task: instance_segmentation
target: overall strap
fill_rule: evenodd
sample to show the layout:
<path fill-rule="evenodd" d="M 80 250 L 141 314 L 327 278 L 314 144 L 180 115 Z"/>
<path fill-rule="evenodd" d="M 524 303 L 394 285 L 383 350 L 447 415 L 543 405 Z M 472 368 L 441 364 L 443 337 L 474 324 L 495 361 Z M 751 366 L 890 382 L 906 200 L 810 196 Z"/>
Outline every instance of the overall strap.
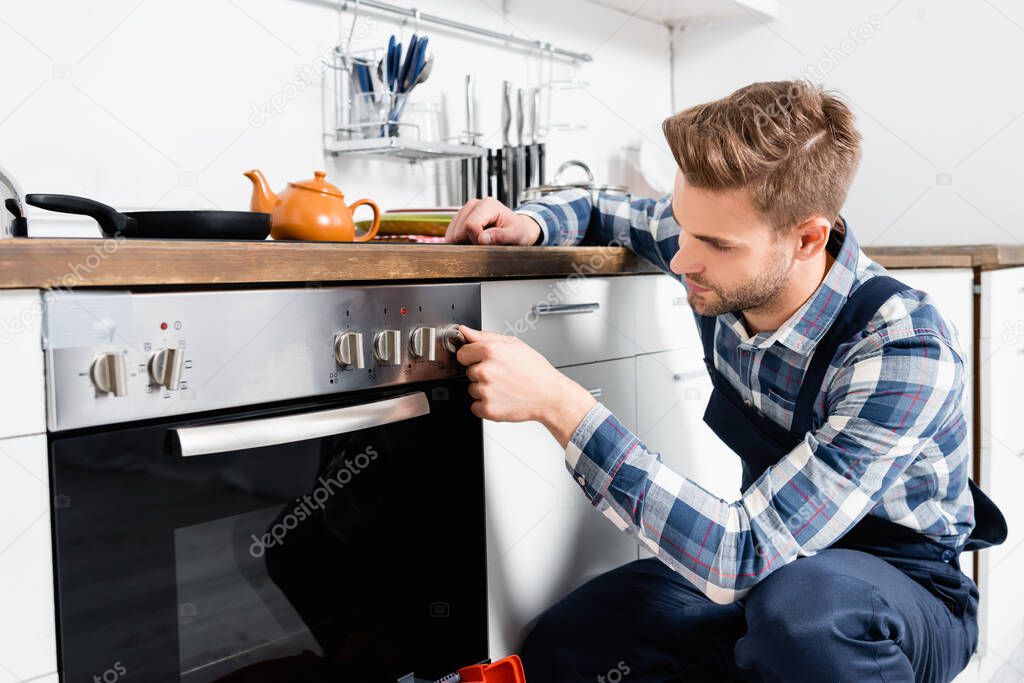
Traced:
<path fill-rule="evenodd" d="M 822 388 L 822 382 L 839 346 L 864 329 L 883 304 L 896 293 L 910 289 L 907 285 L 889 276 L 875 276 L 863 283 L 851 293 L 835 320 L 818 343 L 803 379 L 794 412 L 791 431 L 801 436 L 811 431 L 814 405 Z"/>
<path fill-rule="evenodd" d="M 700 322 L 700 332 L 704 355 L 704 359 L 709 371 L 714 369 L 714 346 L 717 317 L 713 316 L 703 316 L 699 316 Z"/>

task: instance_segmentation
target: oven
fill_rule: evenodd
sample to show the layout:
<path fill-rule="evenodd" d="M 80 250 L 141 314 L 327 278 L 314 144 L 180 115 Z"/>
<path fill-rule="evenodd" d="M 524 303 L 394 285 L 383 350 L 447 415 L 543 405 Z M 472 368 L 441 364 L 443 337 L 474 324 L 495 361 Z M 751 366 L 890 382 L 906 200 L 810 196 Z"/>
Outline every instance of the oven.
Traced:
<path fill-rule="evenodd" d="M 75 292 L 47 300 L 45 338 L 59 652 L 61 681 L 290 681 L 363 683 L 429 681 L 486 658 L 486 574 L 481 423 L 470 413 L 465 376 L 453 356 L 460 342 L 456 324 L 479 325 L 479 287 L 471 283 L 187 292 Z"/>

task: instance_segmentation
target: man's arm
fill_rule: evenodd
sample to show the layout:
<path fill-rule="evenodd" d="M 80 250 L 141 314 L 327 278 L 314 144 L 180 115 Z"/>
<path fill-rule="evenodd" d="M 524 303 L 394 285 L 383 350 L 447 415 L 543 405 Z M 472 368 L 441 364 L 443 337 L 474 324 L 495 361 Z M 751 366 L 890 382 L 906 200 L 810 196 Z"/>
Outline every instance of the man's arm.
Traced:
<path fill-rule="evenodd" d="M 548 246 L 570 246 L 583 243 L 590 244 L 624 246 L 678 280 L 678 275 L 670 271 L 669 264 L 678 249 L 680 228 L 672 215 L 671 194 L 655 199 L 600 193 L 595 207 L 589 190 L 573 189 L 545 196 L 519 206 L 514 213 L 531 217 L 540 225 L 542 236 L 539 243 Z"/>
<path fill-rule="evenodd" d="M 723 501 L 668 467 L 600 403 L 593 406 L 576 429 L 566 449 L 566 466 L 592 503 L 620 529 L 635 537 L 714 601 L 724 604 L 738 599 L 768 574 L 793 560 L 829 547 L 864 517 L 937 434 L 965 427 L 962 412 L 963 362 L 937 335 L 925 334 L 891 341 L 879 335 L 865 340 L 864 350 L 837 374 L 826 394 L 827 422 L 764 473 L 734 503 Z"/>
<path fill-rule="evenodd" d="M 656 199 L 633 198 L 621 195 L 599 194 L 597 206 L 593 206 L 590 191 L 575 189 L 548 195 L 520 206 L 514 212 L 504 205 L 491 198 L 472 200 L 462 207 L 447 228 L 445 238 L 450 243 L 466 242 L 479 244 L 572 246 L 578 244 L 613 245 L 624 246 L 673 277 L 680 278 L 670 271 L 669 264 L 677 250 L 680 228 L 672 216 L 671 195 Z"/>

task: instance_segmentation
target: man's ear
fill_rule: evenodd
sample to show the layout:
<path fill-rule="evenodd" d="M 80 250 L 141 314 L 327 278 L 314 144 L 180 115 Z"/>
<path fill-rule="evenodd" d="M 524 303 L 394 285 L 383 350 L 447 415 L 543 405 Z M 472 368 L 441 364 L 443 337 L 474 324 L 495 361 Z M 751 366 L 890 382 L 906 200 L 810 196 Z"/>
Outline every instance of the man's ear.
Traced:
<path fill-rule="evenodd" d="M 823 251 L 826 247 L 832 226 L 831 221 L 820 215 L 816 215 L 809 218 L 800 223 L 795 230 L 798 239 L 797 244 L 796 259 L 807 260 L 815 257 Z"/>

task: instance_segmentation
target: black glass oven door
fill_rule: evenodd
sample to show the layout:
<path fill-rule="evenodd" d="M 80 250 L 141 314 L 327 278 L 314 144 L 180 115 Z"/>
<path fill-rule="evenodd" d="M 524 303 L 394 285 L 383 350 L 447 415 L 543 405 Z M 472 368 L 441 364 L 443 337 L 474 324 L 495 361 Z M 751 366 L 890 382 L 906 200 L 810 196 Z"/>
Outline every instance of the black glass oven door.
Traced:
<path fill-rule="evenodd" d="M 481 430 L 461 380 L 358 393 L 339 399 L 216 414 L 190 420 L 78 431 L 51 437 L 62 680 L 89 682 L 111 670 L 141 681 L 310 681 L 393 682 L 409 672 L 430 680 L 486 657 L 486 573 Z"/>

